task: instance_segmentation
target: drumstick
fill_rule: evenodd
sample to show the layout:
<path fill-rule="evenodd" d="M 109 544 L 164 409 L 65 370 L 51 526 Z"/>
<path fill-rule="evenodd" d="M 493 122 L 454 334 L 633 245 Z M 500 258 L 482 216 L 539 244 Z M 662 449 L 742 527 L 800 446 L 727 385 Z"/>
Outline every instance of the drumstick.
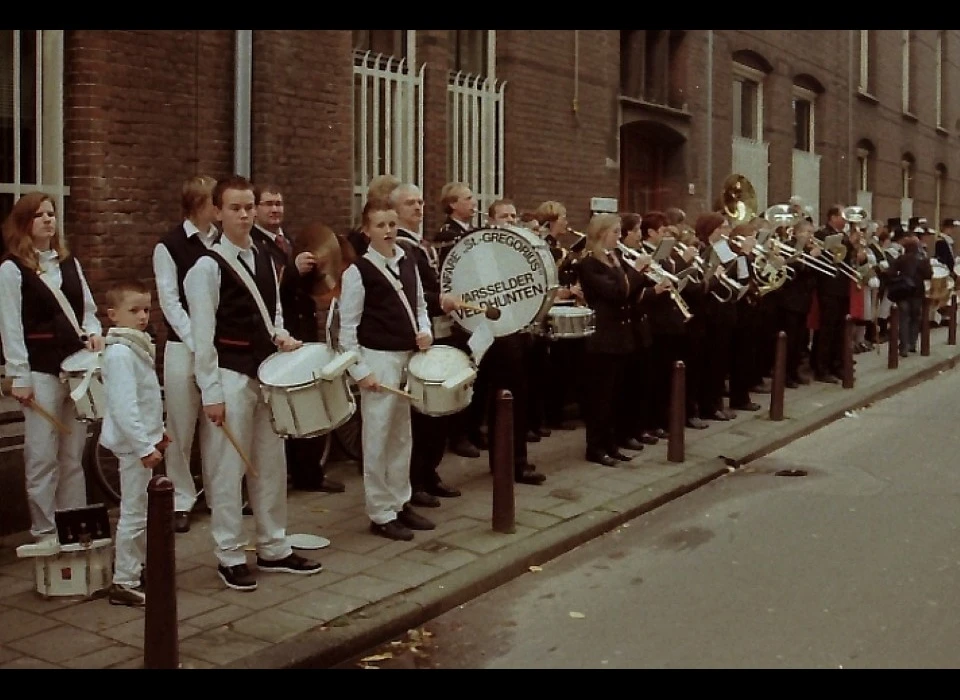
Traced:
<path fill-rule="evenodd" d="M 252 463 L 243 451 L 231 431 L 225 423 L 220 426 L 228 439 L 241 457 L 247 469 L 255 479 L 258 477 L 257 471 Z"/>
<path fill-rule="evenodd" d="M 414 399 L 413 395 L 406 392 L 398 388 L 396 388 L 386 385 L 380 385 L 379 389 L 389 392 L 406 399 L 412 400 Z"/>
<path fill-rule="evenodd" d="M 38 404 L 32 398 L 25 404 L 30 408 L 36 411 L 56 428 L 60 433 L 65 435 L 70 433 L 70 429 L 65 426 L 61 421 Z"/>
<path fill-rule="evenodd" d="M 487 319 L 492 320 L 496 320 L 500 318 L 502 312 L 499 308 L 488 306 L 483 307 L 462 302 L 458 305 L 460 309 L 464 309 L 484 314 Z"/>

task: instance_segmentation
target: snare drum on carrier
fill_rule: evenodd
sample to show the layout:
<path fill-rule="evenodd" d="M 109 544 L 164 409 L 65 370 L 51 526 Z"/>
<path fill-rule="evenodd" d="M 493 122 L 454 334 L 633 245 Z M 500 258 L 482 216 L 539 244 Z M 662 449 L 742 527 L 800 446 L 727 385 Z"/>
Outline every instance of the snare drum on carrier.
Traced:
<path fill-rule="evenodd" d="M 472 399 L 473 385 L 477 372 L 472 360 L 466 353 L 452 346 L 436 345 L 424 351 L 418 352 L 411 357 L 407 369 L 407 392 L 413 396 L 411 403 L 412 407 L 419 412 L 431 416 L 443 416 L 456 413 L 466 408 Z"/>
<path fill-rule="evenodd" d="M 61 380 L 67 383 L 74 403 L 78 420 L 86 422 L 101 421 L 106 411 L 106 399 L 102 382 L 100 353 L 84 349 L 70 355 L 61 364 Z"/>
<path fill-rule="evenodd" d="M 551 308 L 548 312 L 544 328 L 545 336 L 551 340 L 574 339 L 584 338 L 591 335 L 595 332 L 595 313 L 591 308 L 567 305 L 559 305 Z"/>

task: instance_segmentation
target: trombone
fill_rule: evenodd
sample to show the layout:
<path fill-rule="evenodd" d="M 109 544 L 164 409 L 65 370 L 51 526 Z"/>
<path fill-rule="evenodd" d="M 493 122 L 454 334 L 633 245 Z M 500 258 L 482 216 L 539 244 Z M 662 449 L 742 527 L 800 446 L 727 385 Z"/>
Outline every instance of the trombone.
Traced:
<path fill-rule="evenodd" d="M 836 277 L 836 268 L 805 251 L 789 245 L 772 236 L 771 240 L 778 251 L 786 256 L 788 262 L 799 259 L 801 263 L 818 272 L 832 277 Z M 778 204 L 770 207 L 765 211 L 763 217 L 768 221 L 776 226 L 782 226 L 788 230 L 792 230 L 803 218 L 797 207 L 791 204 Z"/>
<path fill-rule="evenodd" d="M 657 284 L 669 282 L 668 292 L 684 318 L 684 322 L 689 321 L 693 315 L 685 301 L 680 294 L 678 287 L 680 279 L 665 270 L 658 263 L 652 261 L 640 272 Z M 636 265 L 641 253 L 618 241 L 617 246 L 624 260 L 636 270 Z"/>

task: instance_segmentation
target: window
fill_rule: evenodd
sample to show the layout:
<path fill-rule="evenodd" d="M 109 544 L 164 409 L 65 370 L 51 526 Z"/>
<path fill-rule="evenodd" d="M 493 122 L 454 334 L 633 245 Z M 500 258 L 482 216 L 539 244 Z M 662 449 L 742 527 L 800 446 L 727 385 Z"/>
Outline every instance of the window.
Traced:
<path fill-rule="evenodd" d="M 872 53 L 871 49 L 874 38 L 874 32 L 870 30 L 859 30 L 859 46 L 860 64 L 859 69 L 859 90 L 864 93 L 871 94 L 872 80 L 871 81 L 872 63 L 871 59 Z"/>
<path fill-rule="evenodd" d="M 912 83 L 911 78 L 913 70 L 912 64 L 913 58 L 912 46 L 914 37 L 912 30 L 902 30 L 902 112 L 909 114 L 913 114 L 912 87 Z"/>
<path fill-rule="evenodd" d="M 406 30 L 389 30 L 376 29 L 372 30 L 352 30 L 353 36 L 353 44 L 356 51 L 365 52 L 369 51 L 374 54 L 380 54 L 402 58 L 407 56 L 408 44 Z"/>
<path fill-rule="evenodd" d="M 946 64 L 945 51 L 945 31 L 937 32 L 935 54 L 935 94 L 936 126 L 941 129 L 944 128 L 944 110 L 945 68 Z"/>
<path fill-rule="evenodd" d="M 947 171 L 946 166 L 942 163 L 938 163 L 935 168 L 934 178 L 935 188 L 934 218 L 933 221 L 936 226 L 944 219 L 942 209 L 944 191 L 944 184 L 947 178 Z"/>
<path fill-rule="evenodd" d="M 872 191 L 871 182 L 871 160 L 873 153 L 872 145 L 867 142 L 861 142 L 858 146 L 856 151 L 857 155 L 858 175 L 858 191 Z"/>
<path fill-rule="evenodd" d="M 901 162 L 901 195 L 902 199 L 912 199 L 913 195 L 914 165 L 914 160 L 912 155 L 906 153 Z"/>
<path fill-rule="evenodd" d="M 798 150 L 810 152 L 814 151 L 814 113 L 815 93 L 800 87 L 794 86 L 793 106 L 795 139 L 794 148 Z"/>
<path fill-rule="evenodd" d="M 452 71 L 487 77 L 491 72 L 490 59 L 491 51 L 489 50 L 493 32 L 486 30 L 450 30 L 450 41 L 452 49 Z"/>
<path fill-rule="evenodd" d="M 681 30 L 623 30 L 620 35 L 621 49 L 621 94 L 626 97 L 650 103 L 668 106 L 677 109 L 686 109 L 686 80 L 684 50 L 685 46 L 685 32 Z"/>
<path fill-rule="evenodd" d="M 63 183 L 63 32 L 48 30 L 0 30 L 0 221 L 6 218 L 14 203 L 22 194 L 39 189 L 54 197 L 58 213 L 64 211 L 64 198 L 69 192 Z M 64 229 L 61 217 L 60 228 Z"/>
<path fill-rule="evenodd" d="M 763 73 L 757 70 L 741 64 L 734 63 L 733 93 L 732 98 L 734 136 L 761 141 L 763 136 L 762 129 L 762 81 Z"/>

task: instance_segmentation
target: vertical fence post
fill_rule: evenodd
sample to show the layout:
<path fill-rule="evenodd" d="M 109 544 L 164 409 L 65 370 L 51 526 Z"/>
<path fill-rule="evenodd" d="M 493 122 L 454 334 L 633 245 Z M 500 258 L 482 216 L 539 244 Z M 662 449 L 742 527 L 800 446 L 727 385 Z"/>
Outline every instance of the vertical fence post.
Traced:
<path fill-rule="evenodd" d="M 515 515 L 514 482 L 515 468 L 513 426 L 513 396 L 509 390 L 499 390 L 496 397 L 494 425 L 490 427 L 491 443 L 489 447 L 489 457 L 493 480 L 492 529 L 497 532 L 511 534 L 515 532 Z"/>
<path fill-rule="evenodd" d="M 781 330 L 777 336 L 775 352 L 775 358 L 772 382 L 769 414 L 770 420 L 777 421 L 783 420 L 784 410 L 784 400 L 786 377 L 787 333 Z"/>
<path fill-rule="evenodd" d="M 924 297 L 922 305 L 920 349 L 921 356 L 930 356 L 930 321 L 931 301 L 928 297 Z"/>
<path fill-rule="evenodd" d="M 892 303 L 890 309 L 888 323 L 888 369 L 897 369 L 899 362 L 899 308 L 896 303 Z"/>
<path fill-rule="evenodd" d="M 174 485 L 169 478 L 161 474 L 153 476 L 148 485 L 145 624 L 144 631 L 144 667 L 148 669 L 176 669 L 179 665 L 176 583 L 175 573 L 176 567 L 174 519 Z"/>
<path fill-rule="evenodd" d="M 854 384 L 854 375 L 853 352 L 854 324 L 852 316 L 848 314 L 845 318 L 843 334 L 843 349 L 842 353 L 843 369 L 842 387 L 845 389 L 853 388 Z"/>
<path fill-rule="evenodd" d="M 676 361 L 674 365 L 670 400 L 669 417 L 668 462 L 683 462 L 685 458 L 685 440 L 684 436 L 686 417 L 685 364 L 681 361 Z"/>

